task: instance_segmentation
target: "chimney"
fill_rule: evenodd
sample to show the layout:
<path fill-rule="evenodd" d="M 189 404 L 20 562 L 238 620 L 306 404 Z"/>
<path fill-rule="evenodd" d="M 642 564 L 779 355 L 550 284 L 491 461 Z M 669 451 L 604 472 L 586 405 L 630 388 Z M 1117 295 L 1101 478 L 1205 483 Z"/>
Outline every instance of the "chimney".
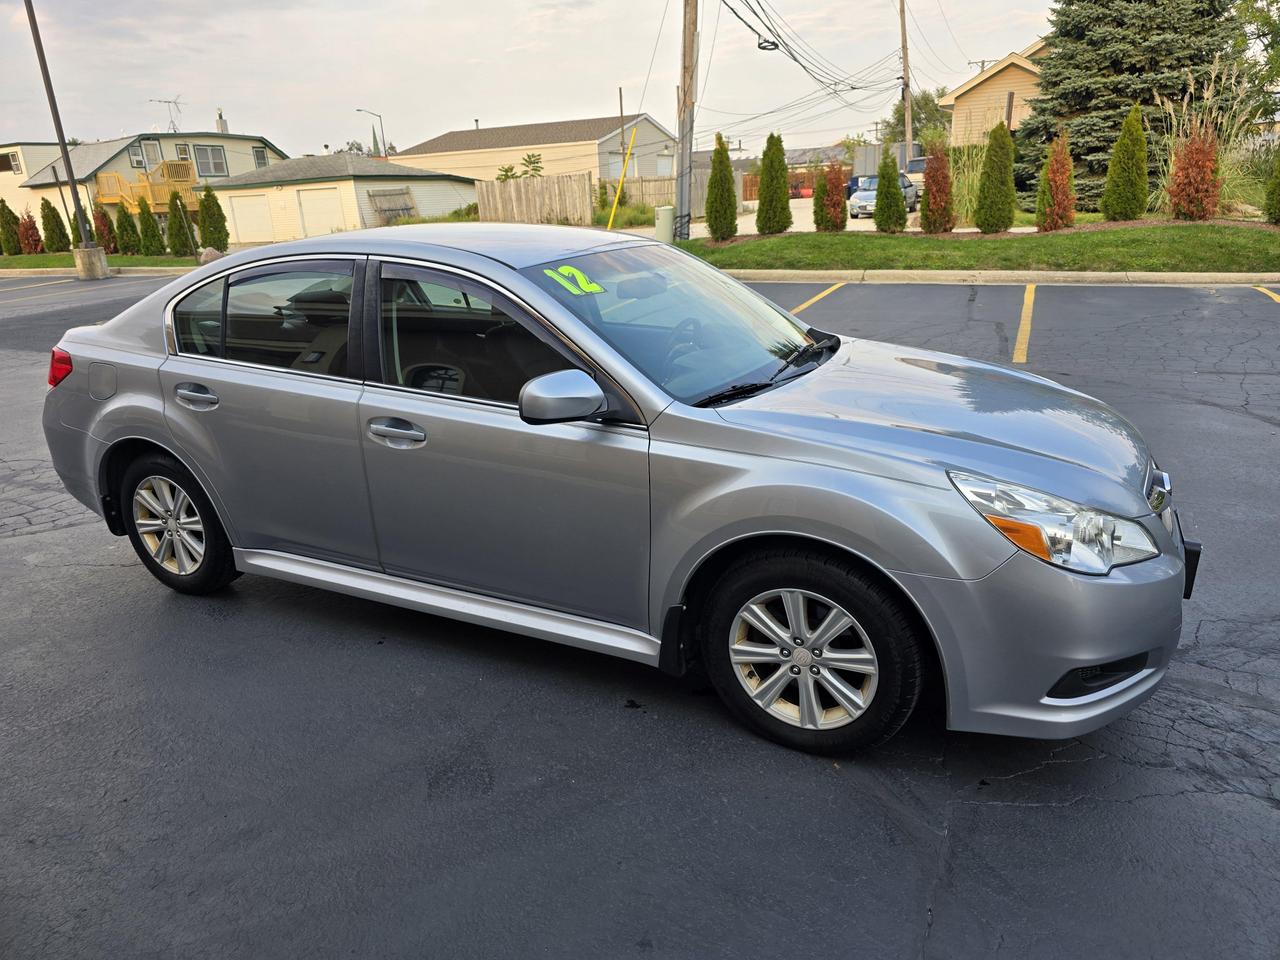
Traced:
<path fill-rule="evenodd" d="M 229 128 L 227 122 L 224 118 L 222 108 L 217 108 L 216 127 L 216 131 L 220 133 L 229 133 Z"/>
<path fill-rule="evenodd" d="M 475 129 L 478 130 L 480 129 L 479 121 L 477 117 L 475 120 L 474 118 Z"/>

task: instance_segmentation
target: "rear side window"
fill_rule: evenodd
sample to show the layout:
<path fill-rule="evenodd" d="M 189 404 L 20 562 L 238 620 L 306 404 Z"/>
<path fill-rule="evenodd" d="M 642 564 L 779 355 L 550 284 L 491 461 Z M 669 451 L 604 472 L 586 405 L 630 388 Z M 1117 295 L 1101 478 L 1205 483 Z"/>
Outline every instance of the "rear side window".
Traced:
<path fill-rule="evenodd" d="M 223 331 L 223 355 L 226 359 L 334 376 L 347 376 L 348 329 L 353 282 L 351 265 L 316 266 L 308 265 L 255 273 L 243 279 L 233 278 L 227 293 Z"/>
<path fill-rule="evenodd" d="M 222 308 L 226 282 L 225 278 L 200 287 L 182 299 L 174 308 L 174 323 L 180 352 L 205 356 L 222 357 Z"/>

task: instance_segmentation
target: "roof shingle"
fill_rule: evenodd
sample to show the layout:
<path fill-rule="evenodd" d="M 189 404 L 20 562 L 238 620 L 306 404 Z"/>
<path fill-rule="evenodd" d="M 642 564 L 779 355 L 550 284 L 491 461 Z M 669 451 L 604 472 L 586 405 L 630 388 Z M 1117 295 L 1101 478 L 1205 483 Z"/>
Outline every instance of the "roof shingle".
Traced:
<path fill-rule="evenodd" d="M 447 179 L 474 183 L 472 178 L 412 167 L 350 153 L 298 157 L 270 164 L 264 167 L 228 178 L 215 180 L 211 185 L 215 188 L 267 185 L 285 182 L 330 180 L 354 178 Z"/>
<path fill-rule="evenodd" d="M 597 141 L 640 119 L 645 114 L 634 114 L 623 117 L 615 116 L 450 131 L 406 149 L 401 154 L 423 154 L 530 146 L 546 144 Z"/>

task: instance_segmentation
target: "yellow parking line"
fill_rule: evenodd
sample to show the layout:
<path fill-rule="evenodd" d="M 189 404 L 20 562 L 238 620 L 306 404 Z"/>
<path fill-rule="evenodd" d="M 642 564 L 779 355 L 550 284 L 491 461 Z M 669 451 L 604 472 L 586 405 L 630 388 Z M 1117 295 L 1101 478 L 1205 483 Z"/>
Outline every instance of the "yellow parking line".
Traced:
<path fill-rule="evenodd" d="M 847 282 L 842 281 L 834 284 L 793 309 L 791 311 L 794 315 L 806 309 L 838 289 L 846 285 Z"/>
<path fill-rule="evenodd" d="M 61 279 L 10 287 L 0 287 L 0 293 L 5 293 L 13 291 L 64 283 L 74 282 L 76 278 Z"/>
<path fill-rule="evenodd" d="M 1262 286 L 1255 286 L 1253 289 L 1263 294 L 1279 304 L 1280 302 L 1280 295 L 1278 295 L 1272 291 Z"/>
<path fill-rule="evenodd" d="M 1015 364 L 1025 364 L 1027 360 L 1029 342 L 1031 333 L 1036 284 L 1026 284 L 1019 328 L 1017 334 L 1012 359 Z"/>

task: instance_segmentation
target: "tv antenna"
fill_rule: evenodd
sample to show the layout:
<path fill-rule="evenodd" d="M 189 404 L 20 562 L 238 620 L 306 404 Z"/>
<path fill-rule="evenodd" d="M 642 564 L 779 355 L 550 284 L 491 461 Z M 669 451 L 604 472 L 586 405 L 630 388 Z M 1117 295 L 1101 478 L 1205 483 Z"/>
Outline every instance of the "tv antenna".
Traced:
<path fill-rule="evenodd" d="M 179 132 L 178 118 L 181 116 L 181 95 L 177 94 L 171 99 L 152 98 L 147 102 L 153 102 L 166 104 L 169 118 L 168 131 L 175 133 Z"/>

